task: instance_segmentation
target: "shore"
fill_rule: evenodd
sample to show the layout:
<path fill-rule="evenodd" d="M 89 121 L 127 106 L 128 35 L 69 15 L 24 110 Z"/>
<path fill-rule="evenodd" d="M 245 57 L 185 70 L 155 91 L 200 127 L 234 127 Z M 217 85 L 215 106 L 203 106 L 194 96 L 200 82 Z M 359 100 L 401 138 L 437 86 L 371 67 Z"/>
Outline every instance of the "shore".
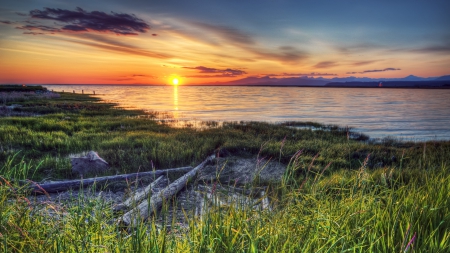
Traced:
<path fill-rule="evenodd" d="M 339 127 L 328 127 L 318 124 L 315 131 L 259 122 L 227 122 L 221 125 L 211 123 L 204 129 L 188 127 L 174 129 L 158 118 L 158 114 L 117 108 L 113 103 L 105 103 L 88 95 L 63 93 L 56 97 L 27 99 L 7 102 L 5 106 L 19 105 L 11 110 L 17 113 L 29 113 L 34 116 L 3 116 L 0 122 L 0 183 L 0 211 L 5 220 L 0 228 L 0 248 L 6 251 L 59 251 L 70 252 L 78 250 L 107 252 L 118 251 L 142 252 L 157 249 L 192 252 L 209 250 L 214 252 L 259 250 L 269 252 L 291 251 L 296 252 L 315 251 L 322 249 L 332 252 L 357 248 L 367 252 L 400 252 L 412 244 L 417 251 L 447 251 L 450 247 L 450 216 L 450 177 L 448 163 L 450 156 L 450 141 L 410 142 L 399 142 L 392 140 L 374 144 L 352 138 L 347 129 Z M 157 170 L 185 166 L 196 166 L 208 156 L 214 153 L 224 157 L 223 164 L 216 163 L 210 168 L 215 176 L 208 179 L 210 189 L 205 191 L 213 197 L 202 215 L 195 215 L 195 211 L 186 212 L 188 220 L 182 224 L 167 213 L 176 206 L 181 210 L 192 210 L 176 204 L 163 205 L 159 216 L 140 221 L 135 228 L 120 227 L 115 223 L 119 214 L 113 212 L 110 201 L 96 197 L 83 198 L 77 195 L 70 206 L 45 199 L 39 208 L 31 208 L 27 200 L 32 200 L 24 188 L 14 185 L 14 181 L 28 179 L 38 182 L 53 180 L 75 179 L 77 175 L 72 174 L 70 160 L 71 154 L 81 154 L 93 149 L 110 164 L 110 174 Z M 241 159 L 253 160 L 263 170 L 267 160 L 286 167 L 279 181 L 256 184 L 266 187 L 266 197 L 270 199 L 270 209 L 237 208 L 237 203 L 220 204 L 214 200 L 219 188 L 238 185 L 241 179 L 226 181 L 219 176 L 227 178 L 225 166 L 237 165 Z M 243 186 L 254 186 L 260 177 L 250 178 Z M 196 195 L 198 180 L 186 186 Z M 159 226 L 155 219 L 168 221 L 169 226 Z M 226 157 L 237 157 L 232 161 Z"/>

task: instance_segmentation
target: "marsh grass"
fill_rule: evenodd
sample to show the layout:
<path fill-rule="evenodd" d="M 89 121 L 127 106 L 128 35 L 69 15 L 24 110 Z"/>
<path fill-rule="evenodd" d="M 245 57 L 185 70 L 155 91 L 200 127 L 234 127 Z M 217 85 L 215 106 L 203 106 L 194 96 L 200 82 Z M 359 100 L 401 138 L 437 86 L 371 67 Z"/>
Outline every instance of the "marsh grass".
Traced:
<path fill-rule="evenodd" d="M 450 142 L 429 142 L 426 147 L 419 143 L 404 143 L 388 142 L 376 144 L 369 144 L 349 138 L 347 129 L 330 126 L 316 126 L 317 130 L 292 128 L 292 122 L 287 126 L 256 122 L 226 122 L 219 124 L 209 123 L 210 127 L 200 129 L 191 127 L 175 128 L 159 123 L 156 112 L 147 113 L 142 111 L 123 110 L 110 103 L 102 103 L 97 99 L 87 95 L 62 93 L 59 98 L 44 100 L 24 101 L 19 109 L 24 111 L 37 112 L 42 116 L 32 117 L 3 117 L 0 123 L 0 167 L 14 152 L 21 151 L 21 157 L 35 165 L 42 163 L 32 179 L 40 181 L 45 178 L 67 178 L 71 176 L 69 155 L 94 150 L 112 165 L 112 172 L 125 173 L 150 170 L 153 165 L 158 169 L 180 166 L 194 165 L 216 150 L 221 149 L 236 155 L 249 156 L 256 154 L 287 164 L 296 151 L 302 149 L 304 163 L 308 165 L 315 155 L 319 153 L 312 170 L 317 166 L 324 166 L 332 162 L 329 171 L 345 168 L 358 168 L 361 162 L 370 153 L 369 168 L 391 166 L 398 166 L 401 160 L 404 166 L 419 166 L 429 168 L 444 162 L 450 149 Z M 266 143 L 264 149 L 260 152 L 261 143 Z M 304 166 L 297 171 L 303 172 L 308 168 Z M 19 156 L 13 162 L 18 163 Z"/>
<path fill-rule="evenodd" d="M 213 201 L 200 217 L 186 211 L 188 224 L 178 226 L 174 219 L 168 222 L 171 226 L 159 226 L 153 215 L 148 222 L 141 221 L 133 228 L 120 227 L 115 221 L 118 216 L 112 212 L 111 205 L 100 198 L 86 198 L 81 195 L 66 205 L 57 204 L 50 200 L 34 206 L 32 197 L 28 196 L 25 190 L 2 178 L 0 186 L 0 248 L 5 252 L 230 252 L 448 252 L 450 248 L 450 177 L 447 166 L 420 172 L 421 177 L 416 177 L 417 170 L 401 170 L 397 168 L 366 170 L 363 165 L 359 169 L 334 171 L 325 176 L 326 167 L 322 168 L 320 173 L 311 172 L 302 178 L 285 176 L 282 184 L 269 186 L 271 210 L 254 209 L 250 206 L 243 208 L 239 203 L 223 206 Z M 287 171 L 294 171 L 301 159 L 293 159 Z M 171 207 L 167 201 L 159 215 L 165 216 Z"/>
<path fill-rule="evenodd" d="M 126 111 L 86 95 L 61 93 L 61 97 L 48 100 L 23 101 L 21 109 L 40 113 L 40 117 L 5 117 L 0 122 L 0 252 L 450 252 L 450 176 L 448 164 L 450 157 L 450 142 L 405 143 L 395 142 L 369 143 L 350 139 L 346 129 L 302 129 L 255 122 L 228 122 L 201 130 L 189 127 L 176 129 L 155 121 L 153 116 L 141 111 Z M 177 224 L 176 218 L 168 216 L 171 200 L 164 204 L 160 214 L 172 226 L 161 226 L 154 215 L 147 221 L 141 221 L 133 228 L 121 227 L 116 221 L 120 214 L 113 213 L 110 203 L 101 198 L 89 198 L 79 195 L 66 203 L 58 203 L 51 199 L 37 204 L 33 196 L 29 195 L 26 185 L 19 185 L 16 180 L 29 179 L 70 178 L 69 154 L 95 150 L 119 172 L 131 172 L 197 164 L 219 148 L 237 156 L 252 157 L 256 155 L 288 165 L 280 184 L 268 185 L 266 189 L 271 205 L 271 209 L 237 208 L 238 203 L 225 206 L 212 203 L 199 217 L 187 211 L 183 214 L 188 224 Z"/>

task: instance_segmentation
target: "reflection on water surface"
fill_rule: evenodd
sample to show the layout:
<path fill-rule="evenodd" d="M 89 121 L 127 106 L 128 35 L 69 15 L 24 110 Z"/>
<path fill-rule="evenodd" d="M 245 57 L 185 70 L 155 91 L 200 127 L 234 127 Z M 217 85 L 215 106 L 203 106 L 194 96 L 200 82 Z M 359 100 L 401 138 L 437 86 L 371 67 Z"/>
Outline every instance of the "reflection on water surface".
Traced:
<path fill-rule="evenodd" d="M 409 140 L 428 140 L 443 139 L 450 140 L 450 90 L 411 89 L 325 88 L 288 87 L 263 87 L 171 86 L 56 86 L 46 86 L 57 91 L 66 90 L 74 90 L 81 93 L 82 88 L 87 93 L 91 93 L 95 90 L 98 97 L 106 100 L 118 102 L 121 106 L 152 111 L 171 112 L 174 118 L 181 120 L 208 121 L 264 121 L 273 122 L 296 121 L 312 121 L 327 124 L 335 124 L 343 126 L 349 126 L 372 137 L 377 138 L 392 136 Z"/>

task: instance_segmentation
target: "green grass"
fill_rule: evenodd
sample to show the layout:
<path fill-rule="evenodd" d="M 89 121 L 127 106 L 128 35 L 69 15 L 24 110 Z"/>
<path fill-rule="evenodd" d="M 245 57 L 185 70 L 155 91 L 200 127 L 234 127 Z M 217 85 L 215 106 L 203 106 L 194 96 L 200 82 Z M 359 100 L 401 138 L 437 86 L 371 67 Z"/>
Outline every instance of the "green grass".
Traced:
<path fill-rule="evenodd" d="M 311 173 L 303 179 L 287 176 L 281 185 L 272 186 L 269 191 L 273 205 L 273 210 L 236 209 L 232 206 L 213 206 L 200 218 L 187 213 L 189 223 L 187 228 L 172 226 L 172 229 L 156 226 L 155 221 L 139 222 L 136 228 L 130 230 L 119 226 L 113 221 L 118 217 L 107 203 L 97 198 L 89 199 L 80 198 L 74 200 L 71 206 L 63 207 L 50 203 L 31 209 L 27 197 L 20 188 L 13 190 L 6 180 L 2 180 L 0 188 L 0 212 L 1 224 L 0 247 L 6 252 L 227 252 L 404 252 L 410 241 L 409 252 L 448 252 L 450 247 L 450 178 L 447 165 L 431 170 L 403 170 L 392 168 L 372 170 L 362 167 L 356 170 L 343 170 L 332 172 L 328 175 Z M 298 168 L 298 159 L 290 164 L 287 173 Z"/>
<path fill-rule="evenodd" d="M 153 169 L 152 164 L 158 169 L 197 164 L 217 149 L 225 149 L 231 153 L 245 156 L 258 153 L 263 145 L 260 155 L 287 163 L 292 155 L 298 150 L 303 149 L 304 164 L 308 164 L 316 154 L 321 153 L 315 163 L 323 166 L 332 161 L 330 171 L 345 168 L 353 169 L 359 167 L 361 161 L 371 152 L 369 167 L 380 166 L 400 166 L 401 161 L 405 167 L 410 164 L 428 167 L 445 162 L 450 148 L 450 142 L 429 142 L 423 156 L 424 144 L 418 143 L 404 143 L 386 142 L 375 146 L 347 138 L 347 130 L 339 128 L 314 126 L 320 130 L 301 129 L 258 122 L 229 122 L 222 125 L 201 130 L 193 128 L 172 128 L 159 122 L 157 113 L 146 113 L 142 111 L 129 111 L 114 107 L 114 104 L 103 103 L 86 95 L 62 93 L 61 98 L 29 101 L 22 102 L 17 110 L 38 113 L 38 117 L 4 117 L 0 122 L 0 167 L 12 155 L 20 151 L 14 162 L 24 159 L 33 165 L 42 164 L 31 179 L 38 180 L 45 178 L 71 178 L 69 155 L 95 150 L 111 164 L 113 172 L 125 173 Z M 284 145 L 280 151 L 282 141 Z"/>
<path fill-rule="evenodd" d="M 0 252 L 450 252 L 450 244 L 450 142 L 404 143 L 391 140 L 376 144 L 348 139 L 346 129 L 330 126 L 314 125 L 315 130 L 292 128 L 293 122 L 286 126 L 255 122 L 230 122 L 204 129 L 184 128 L 172 128 L 159 122 L 157 113 L 146 114 L 141 111 L 126 111 L 85 95 L 63 93 L 60 98 L 23 101 L 18 109 L 40 114 L 36 117 L 3 117 L 0 122 Z M 34 198 L 28 195 L 25 187 L 13 182 L 26 179 L 71 178 L 69 154 L 95 150 L 118 172 L 130 172 L 156 169 L 197 164 L 218 149 L 249 158 L 257 154 L 287 164 L 288 168 L 281 183 L 267 186 L 273 210 L 237 209 L 232 206 L 211 206 L 201 218 L 186 212 L 189 222 L 186 228 L 173 223 L 171 228 L 158 226 L 154 220 L 141 222 L 133 229 L 121 227 L 115 222 L 119 215 L 112 212 L 110 204 L 99 198 L 76 198 L 67 205 L 59 205 L 50 201 L 38 206 L 30 205 Z M 168 207 L 166 202 L 162 212 L 163 217 Z"/>

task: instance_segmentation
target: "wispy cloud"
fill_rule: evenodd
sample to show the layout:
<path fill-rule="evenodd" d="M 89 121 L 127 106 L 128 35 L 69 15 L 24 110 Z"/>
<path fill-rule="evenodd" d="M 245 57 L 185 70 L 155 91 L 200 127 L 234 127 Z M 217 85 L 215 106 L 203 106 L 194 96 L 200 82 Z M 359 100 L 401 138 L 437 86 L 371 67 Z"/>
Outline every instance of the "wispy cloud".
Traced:
<path fill-rule="evenodd" d="M 32 31 L 42 31 L 48 33 L 53 34 L 56 32 L 61 32 L 61 29 L 56 28 L 54 27 L 43 25 L 23 25 L 15 28 L 18 29 Z M 39 34 L 38 32 L 32 32 L 34 33 L 27 32 L 23 32 L 26 34 L 31 34 L 35 33 Z M 41 34 L 45 34 L 43 33 L 41 33 L 40 34 Z"/>
<path fill-rule="evenodd" d="M 360 74 L 369 73 L 378 72 L 393 71 L 402 70 L 399 68 L 387 68 L 383 69 L 370 70 L 366 70 L 359 72 L 347 72 L 347 74 Z"/>
<path fill-rule="evenodd" d="M 303 51 L 302 51 L 290 46 L 280 46 L 277 51 L 276 49 L 275 51 L 271 50 L 256 48 L 247 48 L 247 50 L 253 53 L 263 60 L 273 60 L 278 61 L 284 63 L 294 64 L 299 62 L 307 58 L 308 54 Z"/>
<path fill-rule="evenodd" d="M 122 76 L 121 76 L 112 80 L 117 81 L 130 81 L 141 82 L 145 81 L 149 79 L 157 79 L 157 77 L 152 75 L 140 74 L 132 74 L 134 75 Z"/>
<path fill-rule="evenodd" d="M 446 54 L 450 53 L 450 44 L 443 44 L 441 45 L 435 45 L 419 48 L 414 49 L 410 50 L 411 52 L 418 53 L 446 53 Z"/>
<path fill-rule="evenodd" d="M 204 30 L 206 30 L 215 34 L 228 42 L 233 44 L 246 45 L 252 45 L 256 44 L 256 43 L 252 36 L 238 29 L 231 27 L 221 25 L 217 25 L 209 24 L 198 22 L 192 22 L 194 25 Z"/>
<path fill-rule="evenodd" d="M 94 47 L 105 50 L 117 52 L 122 53 L 131 54 L 148 57 L 161 59 L 165 59 L 172 58 L 172 55 L 165 53 L 155 52 L 136 47 L 122 43 L 117 43 L 119 42 L 114 43 L 108 42 L 107 39 L 95 41 L 91 41 L 75 39 L 62 39 L 64 40 L 83 45 Z"/>
<path fill-rule="evenodd" d="M 104 12 L 96 11 L 89 12 L 78 7 L 75 11 L 51 8 L 44 8 L 44 10 L 31 10 L 28 16 L 36 19 L 57 21 L 59 23 L 54 23 L 54 26 L 34 25 L 27 25 L 19 27 L 17 29 L 34 30 L 40 30 L 46 32 L 93 32 L 112 33 L 120 35 L 138 35 L 138 33 L 145 33 L 151 28 L 145 21 L 137 17 L 133 14 L 119 13 L 112 12 L 108 14 Z"/>
<path fill-rule="evenodd" d="M 262 76 L 279 77 L 292 77 L 309 76 L 337 76 L 337 74 L 331 73 L 326 73 L 313 72 L 309 73 L 291 73 L 273 74 L 266 74 Z"/>
<path fill-rule="evenodd" d="M 338 65 L 338 63 L 333 61 L 323 61 L 321 62 L 320 62 L 313 66 L 315 68 L 328 68 L 333 67 Z"/>
<path fill-rule="evenodd" d="M 14 22 L 6 20 L 0 20 L 0 23 L 3 24 L 9 25 L 14 24 Z"/>
<path fill-rule="evenodd" d="M 367 61 L 360 61 L 352 63 L 351 66 L 362 66 L 371 64 L 377 62 L 377 60 L 371 60 Z"/>
<path fill-rule="evenodd" d="M 79 8 L 74 11 L 61 9 L 45 8 L 42 10 L 32 10 L 27 16 L 34 19 L 15 23 L 23 24 L 21 26 L 17 26 L 16 29 L 25 30 L 23 34 L 35 35 L 56 34 L 58 33 L 66 35 L 64 37 L 58 36 L 51 37 L 54 39 L 62 40 L 115 52 L 162 59 L 173 58 L 170 54 L 163 52 L 155 52 L 148 50 L 129 44 L 122 42 L 124 41 L 110 38 L 110 34 L 127 35 L 136 35 L 139 33 L 145 33 L 151 28 L 146 22 L 132 14 L 128 14 L 111 12 L 111 14 L 98 11 L 89 12 Z M 44 20 L 52 20 L 58 22 L 49 23 Z M 35 20 L 41 20 L 44 24 Z M 17 14 L 23 16 L 21 12 Z M 156 33 L 151 36 L 157 36 Z"/>
<path fill-rule="evenodd" d="M 296 63 L 307 58 L 307 53 L 291 46 L 281 46 L 276 49 L 267 49 L 260 46 L 252 35 L 236 28 L 227 26 L 209 24 L 198 22 L 191 22 L 190 24 L 206 32 L 216 36 L 221 40 L 221 44 L 232 45 L 248 52 L 263 60 L 273 60 L 285 63 Z M 206 41 L 211 44 L 210 38 Z"/>
<path fill-rule="evenodd" d="M 199 73 L 204 74 L 217 74 L 215 75 L 191 75 L 187 77 L 191 77 L 204 78 L 215 77 L 235 77 L 240 76 L 246 74 L 246 72 L 242 70 L 238 69 L 230 69 L 232 68 L 223 69 L 211 68 L 202 66 L 199 66 L 195 67 L 184 67 L 182 68 L 195 70 Z"/>
<path fill-rule="evenodd" d="M 385 46 L 378 44 L 366 42 L 360 42 L 362 43 L 358 43 L 350 45 L 341 45 L 335 46 L 336 50 L 343 54 L 356 53 L 371 51 L 373 50 L 386 49 L 386 46 Z"/>

